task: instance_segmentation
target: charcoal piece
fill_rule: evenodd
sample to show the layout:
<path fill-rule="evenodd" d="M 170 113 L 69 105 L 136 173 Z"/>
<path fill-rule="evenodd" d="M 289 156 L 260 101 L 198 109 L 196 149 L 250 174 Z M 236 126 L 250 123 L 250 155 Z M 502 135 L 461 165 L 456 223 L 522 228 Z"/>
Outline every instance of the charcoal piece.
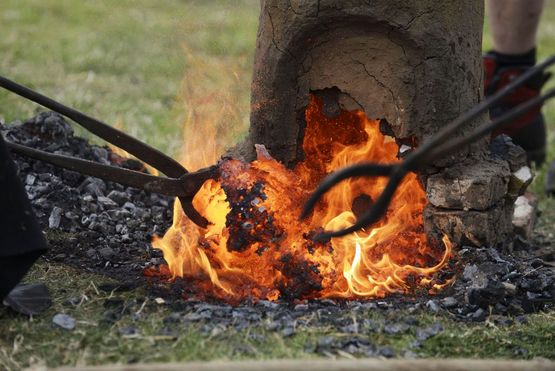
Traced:
<path fill-rule="evenodd" d="M 435 313 L 439 312 L 440 308 L 436 300 L 430 300 L 426 302 L 426 308 L 427 308 L 431 311 Z"/>
<path fill-rule="evenodd" d="M 490 147 L 491 155 L 496 158 L 506 160 L 508 163 L 512 172 L 516 171 L 522 167 L 527 165 L 527 158 L 526 153 L 522 147 L 515 145 L 510 137 L 504 134 L 497 136 L 491 140 Z"/>
<path fill-rule="evenodd" d="M 51 111 L 44 112 L 41 112 L 36 116 L 24 122 L 22 126 L 25 131 L 37 136 L 46 141 L 67 145 L 69 138 L 73 136 L 73 129 L 66 121 L 62 115 Z"/>
<path fill-rule="evenodd" d="M 109 164 L 108 158 L 109 154 L 107 149 L 102 147 L 100 147 L 96 146 L 92 148 L 92 152 L 94 159 L 98 162 L 100 162 L 105 164 Z"/>
<path fill-rule="evenodd" d="M 124 326 L 118 329 L 118 333 L 123 336 L 129 336 L 138 335 L 139 332 L 138 329 L 132 326 Z"/>
<path fill-rule="evenodd" d="M 104 247 L 99 250 L 99 254 L 105 259 L 107 260 L 111 260 L 113 257 L 115 253 L 115 252 L 111 247 L 107 246 L 105 247 Z"/>
<path fill-rule="evenodd" d="M 97 199 L 98 203 L 102 205 L 107 208 L 113 208 L 118 206 L 118 204 L 111 199 L 107 197 L 102 196 L 98 196 Z"/>
<path fill-rule="evenodd" d="M 79 190 L 84 191 L 86 194 L 94 196 L 103 196 L 106 191 L 106 185 L 104 181 L 98 178 L 91 177 L 87 177 L 79 187 Z"/>
<path fill-rule="evenodd" d="M 359 196 L 355 197 L 355 198 L 352 203 L 351 209 L 357 218 L 358 219 L 359 218 L 368 211 L 373 204 L 373 200 L 370 195 L 364 194 L 360 194 Z"/>
<path fill-rule="evenodd" d="M 385 333 L 392 335 L 399 334 L 406 332 L 409 328 L 409 325 L 405 323 L 395 323 L 391 324 L 386 324 L 383 329 Z"/>
<path fill-rule="evenodd" d="M 62 209 L 58 207 L 54 207 L 51 212 L 49 218 L 49 228 L 52 229 L 56 229 L 60 227 L 62 213 Z"/>
<path fill-rule="evenodd" d="M 308 296 L 322 289 L 321 283 L 322 279 L 316 266 L 309 262 L 302 260 L 300 260 L 289 253 L 284 253 L 280 259 L 280 264 L 278 268 L 283 276 L 282 281 L 277 283 L 277 286 L 280 291 L 280 298 L 290 301 Z"/>
<path fill-rule="evenodd" d="M 265 329 L 268 331 L 277 331 L 281 329 L 282 327 L 282 326 L 281 322 L 277 321 L 272 321 L 265 325 Z"/>
<path fill-rule="evenodd" d="M 122 281 L 124 282 L 110 283 L 102 283 L 97 286 L 98 289 L 105 292 L 127 292 L 133 290 L 137 287 L 138 283 L 135 281 Z"/>
<path fill-rule="evenodd" d="M 394 349 L 390 347 L 380 347 L 378 350 L 378 354 L 386 358 L 391 358 L 395 357 L 396 353 Z"/>
<path fill-rule="evenodd" d="M 480 308 L 479 307 L 471 316 L 472 320 L 478 322 L 484 321 L 487 317 L 487 313 L 484 309 Z"/>
<path fill-rule="evenodd" d="M 420 328 L 416 330 L 416 339 L 419 341 L 424 341 L 438 334 L 443 331 L 443 327 L 440 322 L 436 322 L 431 325 L 425 328 Z"/>
<path fill-rule="evenodd" d="M 76 320 L 72 317 L 66 314 L 59 313 L 54 316 L 52 320 L 53 324 L 65 330 L 66 330 L 70 331 L 74 329 L 76 324 Z"/>
<path fill-rule="evenodd" d="M 281 335 L 284 337 L 289 337 L 295 334 L 296 332 L 294 327 L 286 327 L 281 331 Z"/>
<path fill-rule="evenodd" d="M 118 190 L 113 190 L 108 193 L 107 197 L 114 201 L 115 202 L 119 205 L 123 205 L 130 200 L 129 196 L 126 192 L 116 191 Z"/>
<path fill-rule="evenodd" d="M 468 292 L 466 297 L 468 303 L 475 305 L 485 309 L 503 300 L 506 294 L 506 291 L 504 287 L 500 282 L 489 279 L 484 287 L 476 287 L 470 288 Z"/>
<path fill-rule="evenodd" d="M 111 324 L 115 323 L 121 319 L 122 315 L 121 311 L 116 310 L 112 309 L 109 309 L 103 312 L 101 321 L 107 323 Z"/>
<path fill-rule="evenodd" d="M 441 300 L 441 304 L 443 307 L 448 309 L 456 307 L 458 303 L 456 299 L 453 297 L 446 297 Z"/>
<path fill-rule="evenodd" d="M 265 208 L 259 207 L 260 200 L 266 199 L 264 192 L 264 186 L 262 182 L 258 181 L 248 188 L 242 188 L 236 189 L 233 187 L 222 186 L 227 196 L 231 211 L 226 216 L 226 226 L 229 231 L 229 238 L 227 246 L 230 251 L 242 252 L 247 250 L 252 246 L 258 244 L 271 244 L 271 247 L 277 247 L 280 239 L 283 235 L 285 231 L 275 225 L 273 215 Z M 264 249 L 258 250 L 262 254 Z"/>

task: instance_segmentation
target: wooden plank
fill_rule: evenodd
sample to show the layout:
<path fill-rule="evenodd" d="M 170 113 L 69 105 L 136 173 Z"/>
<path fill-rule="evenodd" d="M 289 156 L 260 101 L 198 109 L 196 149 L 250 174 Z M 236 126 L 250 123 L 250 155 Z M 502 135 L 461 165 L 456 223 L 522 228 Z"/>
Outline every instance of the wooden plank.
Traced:
<path fill-rule="evenodd" d="M 460 371 L 465 370 L 482 371 L 528 371 L 542 371 L 555 370 L 555 362 L 544 360 L 521 361 L 517 360 L 488 360 L 466 359 L 420 359 L 416 360 L 410 359 L 389 360 L 373 359 L 349 360 L 304 359 L 306 360 L 273 360 L 251 361 L 222 361 L 200 362 L 157 364 L 113 365 L 89 367 L 59 368 L 58 371 L 71 371 L 75 370 L 86 371 L 175 371 L 179 370 L 198 371 L 252 371 L 256 370 L 271 371 L 287 371 L 291 370 L 314 371 L 320 370 L 341 371 L 357 371 L 361 370 L 378 371 L 430 371 L 449 370 Z"/>

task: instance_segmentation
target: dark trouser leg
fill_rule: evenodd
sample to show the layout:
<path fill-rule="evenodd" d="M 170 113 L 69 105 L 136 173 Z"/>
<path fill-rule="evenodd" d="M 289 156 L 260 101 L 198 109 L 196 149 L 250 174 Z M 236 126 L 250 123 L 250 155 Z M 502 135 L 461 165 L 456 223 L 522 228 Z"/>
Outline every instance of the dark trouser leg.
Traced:
<path fill-rule="evenodd" d="M 4 298 L 21 279 L 36 260 L 46 249 L 46 244 L 24 189 L 17 175 L 17 171 L 2 137 L 0 134 L 0 300 Z"/>

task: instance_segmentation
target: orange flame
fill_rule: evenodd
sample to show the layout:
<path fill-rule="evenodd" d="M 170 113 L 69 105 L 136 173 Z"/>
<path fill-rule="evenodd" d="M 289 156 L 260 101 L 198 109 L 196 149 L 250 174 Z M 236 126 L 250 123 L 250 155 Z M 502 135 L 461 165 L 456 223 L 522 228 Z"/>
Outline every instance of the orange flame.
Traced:
<path fill-rule="evenodd" d="M 379 122 L 367 119 L 363 112 L 342 112 L 337 118 L 328 118 L 322 112 L 322 103 L 313 95 L 306 112 L 306 127 L 303 147 L 306 158 L 291 171 L 269 156 L 262 147 L 258 148 L 258 159 L 250 164 L 228 159 L 221 164 L 221 181 L 208 180 L 194 198 L 194 205 L 212 224 L 205 230 L 198 227 L 184 216 L 176 199 L 173 225 L 162 238 L 154 238 L 153 247 L 162 250 L 173 278 L 182 277 L 189 279 L 200 292 L 232 301 L 237 301 L 252 297 L 270 300 L 330 297 L 351 299 L 381 297 L 393 293 L 407 293 L 422 289 L 435 292 L 451 281 L 442 277 L 442 270 L 449 262 L 452 251 L 451 242 L 444 236 L 443 244 L 429 242 L 423 230 L 423 211 L 426 201 L 425 194 L 415 174 L 409 174 L 400 185 L 385 217 L 370 228 L 352 235 L 325 242 L 315 242 L 311 237 L 322 229 L 333 230 L 347 227 L 355 221 L 357 211 L 362 210 L 378 197 L 387 182 L 387 178 L 356 178 L 345 181 L 328 192 L 307 221 L 298 221 L 300 209 L 312 190 L 326 174 L 350 164 L 365 161 L 388 163 L 397 161 L 398 146 L 392 138 L 384 136 L 379 129 Z"/>

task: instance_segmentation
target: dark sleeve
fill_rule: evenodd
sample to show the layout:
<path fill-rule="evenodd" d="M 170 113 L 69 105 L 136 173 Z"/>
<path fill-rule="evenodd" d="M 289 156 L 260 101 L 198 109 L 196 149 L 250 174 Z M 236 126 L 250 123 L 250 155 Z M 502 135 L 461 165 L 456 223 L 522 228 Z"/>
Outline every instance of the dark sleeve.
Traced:
<path fill-rule="evenodd" d="M 6 146 L 0 133 L 0 300 L 22 279 L 24 275 L 36 260 L 46 249 L 46 244 L 22 184 L 17 175 L 17 171 Z"/>

